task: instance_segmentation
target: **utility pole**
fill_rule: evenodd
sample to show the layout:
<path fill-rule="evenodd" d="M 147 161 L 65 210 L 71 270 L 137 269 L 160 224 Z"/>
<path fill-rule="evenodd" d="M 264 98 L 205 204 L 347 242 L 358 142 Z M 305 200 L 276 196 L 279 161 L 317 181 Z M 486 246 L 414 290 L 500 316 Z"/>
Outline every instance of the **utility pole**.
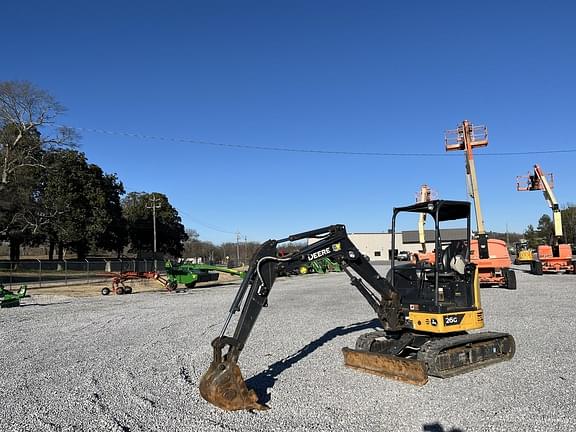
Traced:
<path fill-rule="evenodd" d="M 247 250 L 247 236 L 245 236 L 244 239 L 244 247 L 245 245 L 244 252 L 244 263 L 245 265 L 248 261 Z"/>
<path fill-rule="evenodd" d="M 150 200 L 150 204 L 145 207 L 147 208 L 151 208 L 153 216 L 153 245 L 154 267 L 154 271 L 158 270 L 157 269 L 157 265 L 156 256 L 157 250 L 156 227 L 156 209 L 159 209 L 162 205 L 158 202 L 161 200 L 153 194 Z"/>
<path fill-rule="evenodd" d="M 240 234 L 238 230 L 236 233 L 236 244 L 237 258 L 237 262 L 236 264 L 238 267 L 240 260 L 239 244 L 240 238 Z"/>

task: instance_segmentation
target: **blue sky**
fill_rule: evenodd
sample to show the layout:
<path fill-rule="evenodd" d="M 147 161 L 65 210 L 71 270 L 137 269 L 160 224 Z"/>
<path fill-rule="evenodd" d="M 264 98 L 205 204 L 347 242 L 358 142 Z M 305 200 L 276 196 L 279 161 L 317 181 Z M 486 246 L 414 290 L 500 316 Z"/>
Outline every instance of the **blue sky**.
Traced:
<path fill-rule="evenodd" d="M 392 207 L 410 204 L 422 182 L 431 185 L 442 199 L 467 199 L 463 154 L 442 155 L 444 130 L 454 128 L 464 119 L 489 126 L 489 147 L 476 150 L 476 158 L 485 223 L 488 229 L 520 231 L 549 211 L 540 192 L 515 192 L 515 175 L 526 174 L 536 162 L 555 175 L 557 197 L 562 204 L 576 201 L 573 187 L 576 153 L 524 154 L 513 156 L 481 156 L 490 153 L 575 149 L 576 52 L 575 7 L 571 2 L 522 2 L 520 7 L 511 2 L 255 1 L 211 1 L 177 2 L 9 2 L 3 6 L 1 80 L 28 80 L 49 91 L 69 109 L 61 122 L 82 129 L 81 149 L 90 161 L 119 176 L 128 191 L 165 192 L 188 228 L 197 229 L 202 239 L 216 242 L 233 241 L 237 230 L 249 240 L 264 240 L 336 223 L 345 223 L 351 232 L 379 232 L 389 228 Z M 193 140 L 233 145 L 354 152 L 434 153 L 441 156 L 390 157 L 271 151 L 197 144 Z M 189 142 L 127 137 L 123 132 L 178 139 Z M 96 133 L 89 129 L 103 129 L 116 134 Z"/>

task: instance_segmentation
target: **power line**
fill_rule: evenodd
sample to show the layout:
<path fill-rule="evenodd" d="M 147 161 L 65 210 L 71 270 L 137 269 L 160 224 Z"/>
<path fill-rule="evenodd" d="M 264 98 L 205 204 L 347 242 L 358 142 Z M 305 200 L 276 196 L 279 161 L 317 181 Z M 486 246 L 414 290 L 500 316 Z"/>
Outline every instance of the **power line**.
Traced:
<path fill-rule="evenodd" d="M 197 144 L 216 147 L 268 151 L 299 153 L 356 156 L 404 157 L 458 157 L 459 155 L 447 153 L 427 153 L 423 152 L 417 153 L 385 152 L 371 152 L 349 151 L 314 149 L 304 149 L 285 147 L 233 144 L 221 143 L 209 141 L 185 138 L 178 138 L 163 136 L 148 135 L 144 134 L 100 129 L 77 127 L 69 127 L 72 129 L 79 131 L 134 138 L 150 140 Z M 532 151 L 506 152 L 482 152 L 474 156 L 508 156 L 550 154 L 575 153 L 576 148 L 572 149 L 559 149 Z"/>
<path fill-rule="evenodd" d="M 215 231 L 227 234 L 236 234 L 236 232 L 228 231 L 227 230 L 210 225 L 191 217 L 190 214 L 175 207 L 178 212 L 187 216 L 191 221 L 195 222 L 204 227 L 212 230 Z"/>
<path fill-rule="evenodd" d="M 187 216 L 190 220 L 206 228 L 219 232 L 227 234 L 236 234 L 236 232 L 217 227 L 213 225 L 208 224 L 195 218 L 191 216 L 191 214 L 171 204 L 172 207 L 177 210 L 179 214 L 183 214 Z M 125 188 L 126 193 L 136 192 L 137 193 L 146 193 L 126 187 Z M 152 194 L 154 197 L 154 191 Z"/>
<path fill-rule="evenodd" d="M 183 214 L 187 216 L 190 220 L 206 228 L 223 233 L 230 234 L 237 234 L 232 231 L 228 231 L 222 228 L 216 227 L 212 225 L 208 224 L 193 217 L 188 212 L 184 211 L 177 207 L 172 204 L 171 205 L 174 209 L 178 211 L 179 214 Z M 125 188 L 126 193 L 133 193 L 131 192 L 140 193 L 146 193 L 126 187 Z M 154 192 L 150 194 L 154 195 Z"/>

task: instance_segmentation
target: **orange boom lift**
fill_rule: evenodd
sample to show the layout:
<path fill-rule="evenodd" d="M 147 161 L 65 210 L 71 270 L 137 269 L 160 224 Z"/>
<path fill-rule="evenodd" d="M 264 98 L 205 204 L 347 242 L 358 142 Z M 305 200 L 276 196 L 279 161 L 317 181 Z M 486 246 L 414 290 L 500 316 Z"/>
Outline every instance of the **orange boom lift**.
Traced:
<path fill-rule="evenodd" d="M 414 262 L 422 261 L 433 263 L 435 262 L 435 251 L 427 251 L 425 235 L 426 213 L 420 213 L 419 217 L 418 228 L 420 250 L 412 256 Z M 429 185 L 423 184 L 417 194 L 416 199 L 417 203 L 432 201 L 434 195 Z"/>
<path fill-rule="evenodd" d="M 539 165 L 535 164 L 533 173 L 526 176 L 517 176 L 517 191 L 527 191 L 542 190 L 549 207 L 553 210 L 554 236 L 552 240 L 552 245 L 540 245 L 537 249 L 537 259 L 530 262 L 531 270 L 531 274 L 541 275 L 545 272 L 552 273 L 563 271 L 576 273 L 576 260 L 572 255 L 572 249 L 570 244 L 562 244 L 563 230 L 562 226 L 561 213 L 557 200 L 553 191 L 553 175 L 544 173 Z"/>
<path fill-rule="evenodd" d="M 477 226 L 476 238 L 471 240 L 471 261 L 477 265 L 479 272 L 479 280 L 481 285 L 496 285 L 510 289 L 516 289 L 516 279 L 515 274 L 511 267 L 512 263 L 505 242 L 498 239 L 488 239 L 485 229 L 481 207 L 475 165 L 473 155 L 473 147 L 486 147 L 488 143 L 487 126 L 474 126 L 465 119 L 457 129 L 446 131 L 445 136 L 445 151 L 465 150 L 466 174 L 469 194 L 474 202 Z"/>

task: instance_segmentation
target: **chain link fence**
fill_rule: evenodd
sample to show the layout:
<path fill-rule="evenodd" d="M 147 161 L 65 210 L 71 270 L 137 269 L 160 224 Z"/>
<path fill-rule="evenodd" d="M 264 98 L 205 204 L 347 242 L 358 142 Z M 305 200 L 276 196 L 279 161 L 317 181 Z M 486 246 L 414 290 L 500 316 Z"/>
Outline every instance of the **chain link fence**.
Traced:
<path fill-rule="evenodd" d="M 147 272 L 164 270 L 164 261 L 158 260 L 114 259 L 96 259 L 51 261 L 36 259 L 31 260 L 11 261 L 0 260 L 0 284 L 6 287 L 17 287 L 24 284 L 30 287 L 52 287 L 87 284 L 96 284 L 108 279 L 115 274 L 123 272 Z"/>

